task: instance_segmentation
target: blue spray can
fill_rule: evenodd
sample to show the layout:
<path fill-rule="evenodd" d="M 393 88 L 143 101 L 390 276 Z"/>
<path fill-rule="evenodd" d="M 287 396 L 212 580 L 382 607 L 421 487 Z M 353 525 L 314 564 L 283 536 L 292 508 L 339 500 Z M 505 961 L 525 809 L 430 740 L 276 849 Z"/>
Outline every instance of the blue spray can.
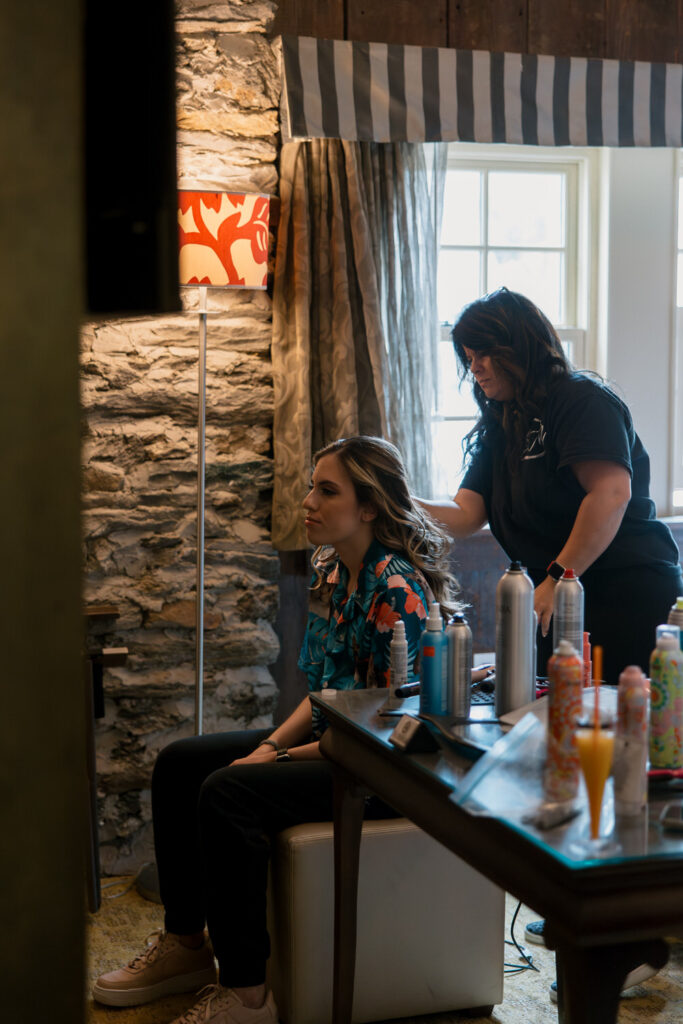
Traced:
<path fill-rule="evenodd" d="M 439 604 L 433 601 L 430 606 L 426 627 L 420 638 L 420 713 L 442 715 L 446 713 L 447 697 L 447 660 L 448 646 Z"/>

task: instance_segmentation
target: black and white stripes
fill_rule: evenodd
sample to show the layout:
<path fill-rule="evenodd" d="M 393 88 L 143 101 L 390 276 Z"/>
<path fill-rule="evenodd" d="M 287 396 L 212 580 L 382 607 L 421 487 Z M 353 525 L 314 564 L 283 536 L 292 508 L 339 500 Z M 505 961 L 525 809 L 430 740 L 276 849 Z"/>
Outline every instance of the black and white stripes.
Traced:
<path fill-rule="evenodd" d="M 290 137 L 328 137 L 368 141 L 450 141 L 501 142 L 546 145 L 683 146 L 683 65 L 511 54 L 283 36 L 283 63 L 286 119 L 284 134 Z"/>

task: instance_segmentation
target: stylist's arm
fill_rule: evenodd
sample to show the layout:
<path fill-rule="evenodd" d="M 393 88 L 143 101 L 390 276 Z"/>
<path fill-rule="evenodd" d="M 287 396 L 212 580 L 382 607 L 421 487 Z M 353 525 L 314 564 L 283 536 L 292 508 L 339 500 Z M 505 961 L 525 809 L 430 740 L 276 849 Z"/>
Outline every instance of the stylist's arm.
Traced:
<path fill-rule="evenodd" d="M 622 466 L 612 462 L 596 461 L 586 461 L 572 464 L 571 468 L 581 486 L 586 493 L 579 507 L 572 529 L 564 546 L 555 558 L 560 565 L 571 567 L 580 576 L 604 552 L 616 535 L 631 496 L 631 480 L 629 472 Z M 534 604 L 543 635 L 547 635 L 552 617 L 555 581 L 549 576 L 536 587 Z"/>
<path fill-rule="evenodd" d="M 462 487 L 457 493 L 453 501 L 435 501 L 419 499 L 415 499 L 421 506 L 455 538 L 462 538 L 469 537 L 483 527 L 487 521 L 485 506 L 482 496 L 476 492 Z"/>

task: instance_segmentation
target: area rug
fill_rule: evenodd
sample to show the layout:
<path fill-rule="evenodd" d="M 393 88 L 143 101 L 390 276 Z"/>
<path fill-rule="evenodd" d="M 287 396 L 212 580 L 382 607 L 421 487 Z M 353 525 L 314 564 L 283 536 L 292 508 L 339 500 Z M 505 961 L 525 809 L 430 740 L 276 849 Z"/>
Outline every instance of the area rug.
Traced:
<path fill-rule="evenodd" d="M 102 973 L 119 967 L 142 949 L 147 935 L 162 925 L 162 907 L 145 900 L 129 885 L 130 880 L 124 878 L 106 881 L 101 909 L 88 919 L 88 1017 L 90 1024 L 168 1024 L 185 1011 L 195 1000 L 193 995 L 172 996 L 146 1006 L 128 1009 L 108 1008 L 95 1003 L 90 993 L 92 982 Z M 509 965 L 505 980 L 503 1001 L 488 1018 L 469 1019 L 472 1024 L 557 1024 L 557 1009 L 549 1000 L 549 987 L 555 976 L 554 955 L 543 947 L 526 946 L 536 970 L 515 971 L 524 964 L 514 946 L 506 945 L 506 960 Z M 650 981 L 633 989 L 621 1001 L 617 1024 L 683 1024 L 683 942 L 671 941 L 670 960 L 666 968 Z M 465 1019 L 456 1012 L 417 1018 L 402 1018 L 402 1024 L 457 1024 Z M 525 924 L 539 915 L 522 906 L 515 923 L 515 937 L 522 945 Z M 506 899 L 506 938 L 510 939 L 510 926 L 517 902 L 509 895 Z"/>

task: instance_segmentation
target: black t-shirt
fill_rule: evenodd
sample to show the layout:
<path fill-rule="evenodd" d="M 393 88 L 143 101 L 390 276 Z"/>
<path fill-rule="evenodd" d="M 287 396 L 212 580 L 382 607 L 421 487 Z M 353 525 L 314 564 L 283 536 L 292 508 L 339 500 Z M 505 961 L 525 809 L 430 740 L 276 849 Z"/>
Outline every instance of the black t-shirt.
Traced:
<path fill-rule="evenodd" d="M 634 429 L 628 407 L 605 386 L 578 373 L 559 378 L 551 387 L 542 416 L 531 421 L 518 465 L 510 468 L 506 463 L 502 436 L 499 445 L 485 439 L 472 455 L 461 486 L 483 496 L 491 531 L 510 558 L 521 560 L 536 581 L 544 576 L 547 565 L 558 556 L 569 535 L 585 492 L 570 468 L 573 462 L 606 460 L 624 466 L 631 475 L 632 495 L 616 537 L 590 568 L 590 572 L 644 566 L 658 569 L 667 574 L 678 572 L 679 551 L 668 528 L 656 519 L 656 509 L 649 495 L 649 457 Z"/>

